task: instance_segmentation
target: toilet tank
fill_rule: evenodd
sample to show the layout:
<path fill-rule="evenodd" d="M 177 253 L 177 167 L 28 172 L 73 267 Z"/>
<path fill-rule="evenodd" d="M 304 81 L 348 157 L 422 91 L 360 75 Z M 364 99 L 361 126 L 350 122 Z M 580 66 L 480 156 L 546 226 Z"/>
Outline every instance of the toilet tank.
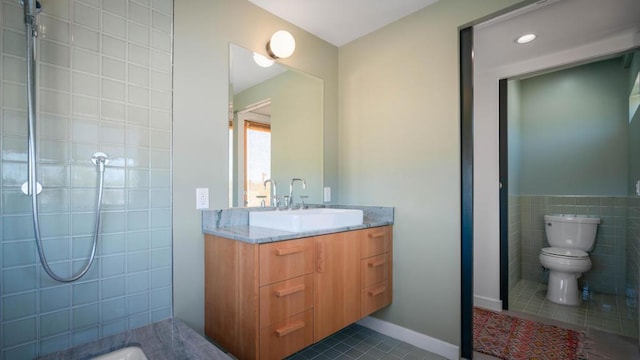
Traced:
<path fill-rule="evenodd" d="M 600 218 L 583 215 L 557 214 L 544 216 L 545 226 L 545 231 L 549 242 L 552 247 L 555 247 L 588 251 L 592 251 L 595 241 L 597 228 L 601 221 Z"/>

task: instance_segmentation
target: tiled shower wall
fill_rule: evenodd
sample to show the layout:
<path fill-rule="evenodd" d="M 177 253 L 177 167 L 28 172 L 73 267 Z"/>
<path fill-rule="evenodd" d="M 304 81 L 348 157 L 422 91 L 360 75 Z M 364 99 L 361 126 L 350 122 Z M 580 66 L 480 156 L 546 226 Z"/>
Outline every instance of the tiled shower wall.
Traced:
<path fill-rule="evenodd" d="M 538 258 L 541 248 L 549 246 L 544 229 L 544 214 L 570 214 L 591 215 L 600 217 L 602 221 L 598 228 L 595 246 L 590 256 L 593 265 L 591 270 L 584 274 L 579 280 L 580 285 L 586 280 L 591 289 L 597 292 L 612 294 L 624 294 L 627 286 L 627 206 L 630 199 L 626 197 L 570 196 L 521 196 L 522 268 L 522 279 L 537 281 L 546 281 Z"/>
<path fill-rule="evenodd" d="M 522 279 L 522 265 L 521 236 L 521 208 L 520 197 L 516 195 L 510 195 L 508 199 L 508 267 L 509 271 L 508 278 L 509 279 L 508 284 L 509 291 Z"/>
<path fill-rule="evenodd" d="M 637 298 L 638 295 L 638 288 L 640 285 L 640 263 L 639 265 L 640 257 L 640 197 L 634 196 L 628 198 L 627 242 L 628 246 L 627 253 L 627 282 L 629 287 L 636 289 L 635 294 Z M 627 296 L 634 296 L 628 293 Z"/>
<path fill-rule="evenodd" d="M 112 158 L 106 170 L 102 230 L 96 260 L 85 277 L 71 284 L 58 283 L 48 278 L 38 260 L 33 234 L 29 198 L 19 191 L 27 176 L 27 142 L 25 41 L 20 0 L 2 0 L 0 22 L 1 110 L 0 114 L 1 178 L 0 266 L 1 274 L 0 314 L 1 326 L 0 347 L 3 359 L 29 359 L 172 316 L 171 235 L 171 184 L 172 0 L 66 0 L 42 1 L 43 12 L 39 15 L 38 86 L 39 180 L 45 188 L 40 196 L 41 226 L 46 254 L 54 270 L 65 277 L 82 267 L 88 257 L 93 227 L 97 180 L 97 169 L 88 161 L 93 152 L 103 151 Z"/>

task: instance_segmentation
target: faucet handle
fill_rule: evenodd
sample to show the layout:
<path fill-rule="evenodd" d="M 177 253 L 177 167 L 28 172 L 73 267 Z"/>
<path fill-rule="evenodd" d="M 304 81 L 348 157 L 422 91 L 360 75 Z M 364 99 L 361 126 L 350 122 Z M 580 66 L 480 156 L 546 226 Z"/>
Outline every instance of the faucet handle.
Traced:
<path fill-rule="evenodd" d="M 306 208 L 305 201 L 308 197 L 307 195 L 301 195 L 300 197 L 301 205 L 300 203 L 300 208 L 301 210 Z"/>
<path fill-rule="evenodd" d="M 257 195 L 256 198 L 261 199 L 261 207 L 265 207 L 266 204 L 265 203 L 266 195 Z"/>

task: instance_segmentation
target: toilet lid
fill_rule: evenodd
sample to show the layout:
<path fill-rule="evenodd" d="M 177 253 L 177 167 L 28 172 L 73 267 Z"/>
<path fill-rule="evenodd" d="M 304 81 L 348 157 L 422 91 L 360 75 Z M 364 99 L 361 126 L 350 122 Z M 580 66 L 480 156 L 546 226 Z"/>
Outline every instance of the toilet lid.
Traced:
<path fill-rule="evenodd" d="M 573 249 L 569 249 L 554 247 L 548 247 L 541 250 L 544 254 L 555 256 L 559 256 L 575 258 L 588 258 L 588 254 L 585 251 Z"/>

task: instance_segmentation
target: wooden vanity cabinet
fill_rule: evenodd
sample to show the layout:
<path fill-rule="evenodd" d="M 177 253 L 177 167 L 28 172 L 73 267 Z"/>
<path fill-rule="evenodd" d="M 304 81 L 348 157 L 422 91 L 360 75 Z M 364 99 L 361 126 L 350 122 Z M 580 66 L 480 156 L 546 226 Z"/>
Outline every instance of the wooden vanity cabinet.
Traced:
<path fill-rule="evenodd" d="M 350 324 L 391 303 L 391 226 L 380 227 L 270 243 L 256 244 L 205 234 L 205 334 L 239 359 L 258 359 L 262 360 L 281 359 L 332 334 Z"/>

